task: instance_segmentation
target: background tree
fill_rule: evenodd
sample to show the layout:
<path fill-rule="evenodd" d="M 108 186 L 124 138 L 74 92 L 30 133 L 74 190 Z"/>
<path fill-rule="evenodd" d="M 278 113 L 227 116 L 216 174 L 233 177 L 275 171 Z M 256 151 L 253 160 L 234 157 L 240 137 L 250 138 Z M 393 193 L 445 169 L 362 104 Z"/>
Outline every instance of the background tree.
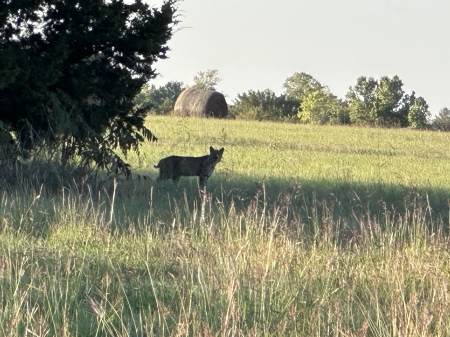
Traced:
<path fill-rule="evenodd" d="M 195 77 L 194 78 L 194 83 L 193 87 L 201 89 L 210 90 L 216 90 L 216 86 L 221 80 L 218 76 L 218 71 L 209 69 L 210 70 L 204 71 L 206 72 L 199 71 Z"/>
<path fill-rule="evenodd" d="M 285 90 L 285 93 L 288 97 L 296 99 L 301 102 L 305 97 L 309 93 L 323 88 L 322 84 L 312 76 L 303 72 L 299 73 L 296 73 L 290 77 L 286 79 L 286 80 L 283 86 Z"/>
<path fill-rule="evenodd" d="M 232 107 L 230 107 L 230 114 L 237 118 L 260 120 L 283 121 L 291 120 L 297 113 L 299 106 L 298 100 L 289 99 L 286 95 L 277 96 L 273 91 L 267 89 L 263 91 L 255 91 L 251 90 L 246 93 L 239 94 Z"/>
<path fill-rule="evenodd" d="M 407 110 L 405 111 L 402 104 L 404 95 L 405 94 L 402 88 L 404 83 L 395 75 L 392 79 L 386 76 L 382 76 L 376 89 L 375 109 L 378 116 L 378 120 L 384 125 L 401 125 L 401 111 L 405 112 L 407 117 Z"/>
<path fill-rule="evenodd" d="M 140 93 L 136 96 L 135 100 L 135 104 L 140 108 L 145 109 L 149 114 L 164 115 L 168 115 L 173 111 L 174 105 L 178 97 L 185 87 L 183 82 L 172 81 L 167 83 L 163 86 L 157 88 L 153 85 L 146 84 Z"/>
<path fill-rule="evenodd" d="M 303 123 L 324 124 L 328 123 L 333 124 L 349 124 L 349 119 L 348 112 L 343 102 L 341 101 L 334 95 L 329 92 L 328 88 L 323 88 L 308 92 L 303 98 L 301 105 L 301 109 L 298 113 L 298 116 Z"/>
<path fill-rule="evenodd" d="M 450 109 L 446 108 L 441 109 L 439 113 L 435 118 L 432 123 L 433 128 L 437 130 L 448 132 L 450 131 Z"/>
<path fill-rule="evenodd" d="M 358 78 L 355 86 L 351 87 L 346 96 L 347 101 L 349 102 L 350 114 L 351 123 L 366 125 L 376 125 L 378 122 L 378 115 L 374 108 L 376 97 L 376 90 L 378 83 L 373 77 L 367 78 L 363 76 Z"/>
<path fill-rule="evenodd" d="M 8 130 L 16 134 L 21 146 L 27 149 L 45 142 L 47 147 L 51 144 L 63 144 L 63 161 L 78 153 L 85 164 L 93 162 L 101 166 L 107 165 L 113 149 L 120 148 L 125 154 L 130 150 L 137 150 L 140 141 L 153 138 L 152 133 L 144 126 L 145 110 L 135 109 L 133 99 L 140 91 L 143 85 L 155 76 L 154 62 L 166 57 L 167 43 L 171 37 L 175 19 L 175 0 L 166 0 L 160 9 L 152 8 L 140 1 L 128 4 L 121 0 L 114 1 L 98 0 L 91 1 L 31 0 L 12 0 L 0 2 L 0 61 L 2 65 L 0 84 L 0 118 Z"/>
<path fill-rule="evenodd" d="M 411 127 L 417 129 L 425 129 L 428 125 L 428 119 L 431 115 L 428 109 L 428 105 L 423 97 L 415 98 L 412 104 L 409 109 L 408 120 Z"/>
<path fill-rule="evenodd" d="M 350 111 L 350 118 L 352 123 L 375 126 L 408 126 L 408 115 L 410 103 L 413 99 L 414 93 L 410 96 L 405 94 L 402 88 L 403 84 L 401 80 L 396 76 L 392 78 L 385 76 L 378 81 L 371 77 L 368 78 L 363 76 L 357 79 L 357 84 L 350 89 L 346 96 Z"/>

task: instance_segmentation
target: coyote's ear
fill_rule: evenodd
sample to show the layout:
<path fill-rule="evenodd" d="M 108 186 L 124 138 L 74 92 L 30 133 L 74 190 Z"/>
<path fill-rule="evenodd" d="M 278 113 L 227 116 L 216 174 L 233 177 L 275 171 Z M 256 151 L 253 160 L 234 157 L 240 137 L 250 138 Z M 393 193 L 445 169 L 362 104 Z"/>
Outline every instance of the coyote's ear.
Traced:
<path fill-rule="evenodd" d="M 210 148 L 210 153 L 214 152 L 214 149 L 211 145 Z"/>
<path fill-rule="evenodd" d="M 219 151 L 221 155 L 223 154 L 224 150 L 224 148 L 221 148 Z"/>

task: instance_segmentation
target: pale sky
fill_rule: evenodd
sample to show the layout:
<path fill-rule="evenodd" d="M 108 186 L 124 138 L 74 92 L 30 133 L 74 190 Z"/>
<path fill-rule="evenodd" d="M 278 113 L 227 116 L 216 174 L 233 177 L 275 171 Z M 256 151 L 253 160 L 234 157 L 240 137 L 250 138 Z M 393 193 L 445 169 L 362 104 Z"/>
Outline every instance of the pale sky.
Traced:
<path fill-rule="evenodd" d="M 188 85 L 193 84 L 193 78 L 200 71 L 216 69 L 221 80 L 216 89 L 226 95 L 228 103 L 232 104 L 237 94 L 255 90 L 271 89 L 277 94 L 282 94 L 284 81 L 298 71 L 308 73 L 330 89 L 333 94 L 343 99 L 350 86 L 355 85 L 358 77 L 400 76 L 405 92 L 415 91 L 417 96 L 422 96 L 429 105 L 431 114 L 435 115 L 444 107 L 450 108 L 450 0 L 184 0 L 178 3 L 181 24 L 169 43 L 169 58 L 154 64 L 159 75 L 152 83 L 159 86 L 171 81 L 179 81 Z"/>

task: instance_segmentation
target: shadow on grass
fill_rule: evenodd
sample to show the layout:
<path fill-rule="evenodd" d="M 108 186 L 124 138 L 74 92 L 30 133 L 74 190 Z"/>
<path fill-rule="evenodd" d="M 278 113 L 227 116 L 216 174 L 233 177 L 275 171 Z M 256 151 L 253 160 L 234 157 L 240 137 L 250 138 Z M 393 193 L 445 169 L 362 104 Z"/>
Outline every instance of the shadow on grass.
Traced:
<path fill-rule="evenodd" d="M 346 181 L 326 180 L 293 180 L 277 178 L 263 178 L 233 175 L 232 177 L 218 174 L 211 177 L 207 187 L 210 204 L 208 211 L 213 214 L 219 211 L 227 215 L 231 210 L 244 214 L 251 209 L 257 209 L 268 214 L 283 213 L 286 221 L 290 223 L 309 223 L 323 219 L 343 222 L 348 224 L 357 223 L 363 219 L 376 221 L 380 223 L 400 217 L 411 216 L 418 213 L 430 223 L 439 222 L 447 227 L 449 220 L 449 204 L 450 194 L 448 190 L 433 188 L 419 188 L 404 186 L 380 184 L 366 184 Z M 201 202 L 198 191 L 197 178 L 183 178 L 177 186 L 170 181 L 158 182 L 154 181 L 136 185 L 136 182 L 119 182 L 117 203 L 116 204 L 117 216 L 134 218 L 139 215 L 151 213 L 152 219 L 167 224 L 181 223 L 191 218 L 199 209 Z"/>
<path fill-rule="evenodd" d="M 238 175 L 225 172 L 212 175 L 208 182 L 207 190 L 208 201 L 204 213 L 211 219 L 220 221 L 227 218 L 231 211 L 240 216 L 253 215 L 274 217 L 278 216 L 288 226 L 313 225 L 331 221 L 340 225 L 353 227 L 363 221 L 373 221 L 380 224 L 394 223 L 399 218 L 409 221 L 414 221 L 414 216 L 420 216 L 421 221 L 431 224 L 438 223 L 447 229 L 449 222 L 449 205 L 450 193 L 447 189 L 431 188 L 418 188 L 403 186 L 371 183 L 367 184 L 329 179 L 316 180 L 272 178 Z M 0 211 L 9 227 L 38 236 L 47 236 L 54 224 L 72 219 L 98 223 L 99 227 L 111 226 L 113 231 L 141 230 L 148 228 L 167 228 L 192 225 L 199 221 L 202 214 L 202 200 L 198 191 L 198 179 L 194 177 L 183 177 L 177 186 L 171 181 L 156 182 L 156 172 L 145 175 L 151 179 L 135 179 L 128 181 L 119 176 L 115 186 L 113 178 L 104 184 L 90 183 L 75 183 L 65 188 L 50 189 L 44 184 L 34 187 L 25 188 L 22 183 L 14 193 L 11 187 L 3 191 Z"/>

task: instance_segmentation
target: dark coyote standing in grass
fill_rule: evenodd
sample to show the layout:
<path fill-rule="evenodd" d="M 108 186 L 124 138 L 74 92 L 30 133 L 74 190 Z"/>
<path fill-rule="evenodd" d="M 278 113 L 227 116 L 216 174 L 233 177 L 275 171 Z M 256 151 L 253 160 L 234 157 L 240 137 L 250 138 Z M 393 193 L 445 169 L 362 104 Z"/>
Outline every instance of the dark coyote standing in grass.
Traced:
<path fill-rule="evenodd" d="M 216 150 L 211 145 L 210 150 L 210 154 L 200 157 L 169 156 L 160 160 L 158 164 L 153 167 L 159 168 L 159 175 L 158 180 L 163 180 L 172 179 L 176 184 L 181 176 L 199 176 L 199 186 L 201 190 L 204 190 L 205 185 L 209 177 L 213 174 L 216 164 L 221 161 L 224 149 Z"/>

